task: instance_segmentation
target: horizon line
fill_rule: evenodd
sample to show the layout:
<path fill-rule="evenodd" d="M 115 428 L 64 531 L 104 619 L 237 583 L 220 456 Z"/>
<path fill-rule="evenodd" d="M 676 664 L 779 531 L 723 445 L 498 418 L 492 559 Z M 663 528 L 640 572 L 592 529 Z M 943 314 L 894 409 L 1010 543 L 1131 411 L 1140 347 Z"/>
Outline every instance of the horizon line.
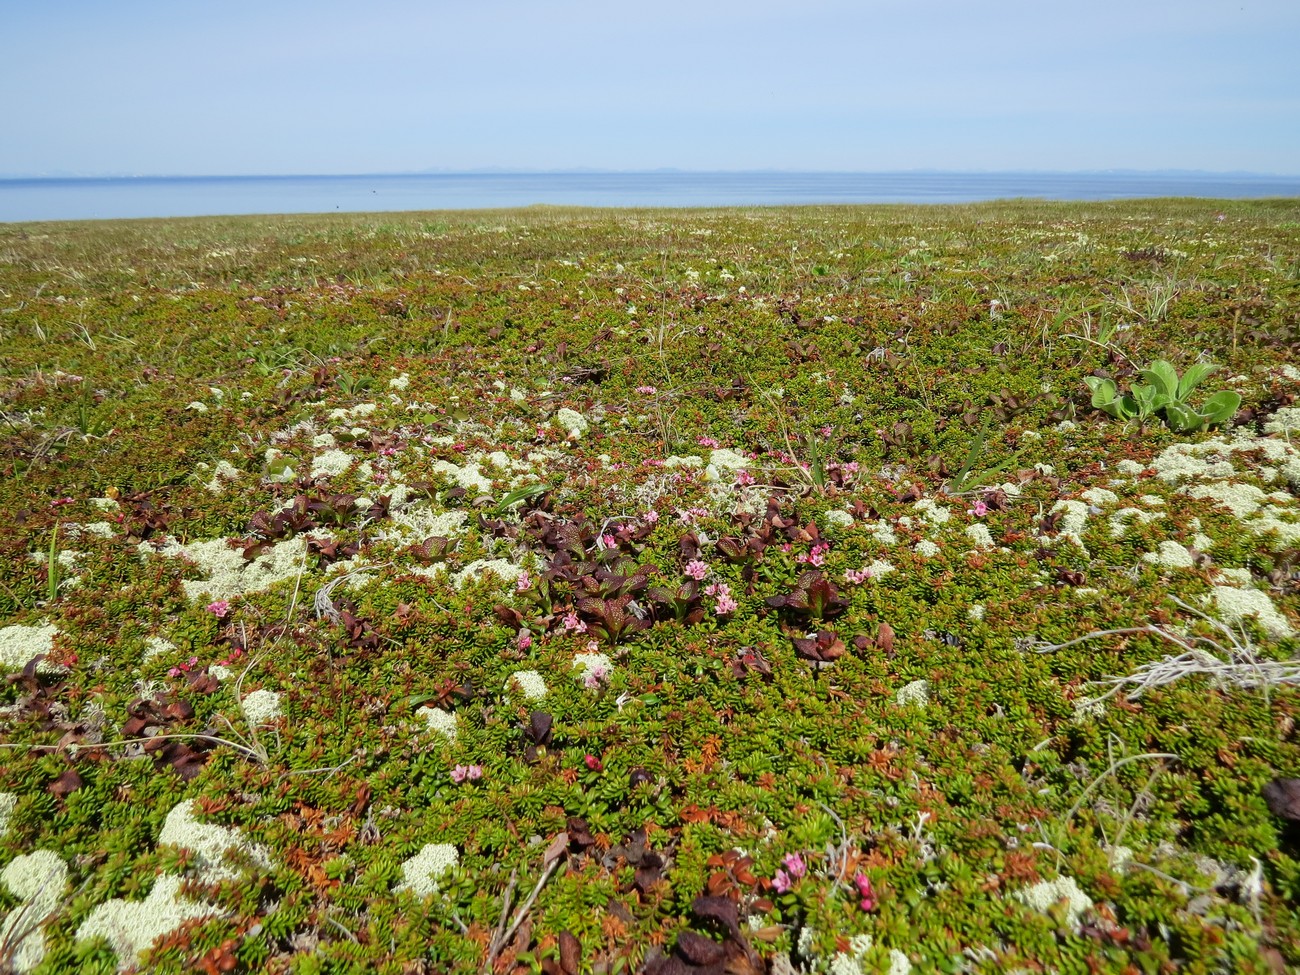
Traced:
<path fill-rule="evenodd" d="M 959 169 L 924 167 L 870 170 L 769 167 L 742 169 L 691 169 L 672 167 L 603 169 L 588 167 L 534 168 L 477 167 L 462 169 L 430 169 L 406 171 L 315 173 L 165 173 L 139 174 L 105 173 L 93 174 L 0 174 L 0 181 L 32 181 L 49 182 L 91 180 L 141 180 L 300 179 L 338 179 L 449 176 L 578 175 L 839 175 L 872 176 L 881 175 L 1060 176 L 1113 175 L 1146 176 L 1164 175 L 1300 179 L 1300 173 L 1284 173 L 1249 170 L 1218 170 L 1175 168 L 1143 169 L 1128 167 L 1073 169 Z"/>

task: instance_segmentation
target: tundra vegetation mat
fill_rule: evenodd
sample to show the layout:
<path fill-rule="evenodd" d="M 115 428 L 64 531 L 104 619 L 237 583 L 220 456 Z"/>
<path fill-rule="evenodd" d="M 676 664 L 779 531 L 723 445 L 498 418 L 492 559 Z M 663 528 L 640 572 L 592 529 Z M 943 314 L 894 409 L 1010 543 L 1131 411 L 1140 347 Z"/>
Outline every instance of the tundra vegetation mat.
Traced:
<path fill-rule="evenodd" d="M 0 706 L 0 967 L 25 972 L 526 973 L 1280 972 L 1300 965 L 1300 750 L 1296 727 L 1300 601 L 1300 202 L 1140 203 L 602 212 L 570 210 L 0 225 Z"/>

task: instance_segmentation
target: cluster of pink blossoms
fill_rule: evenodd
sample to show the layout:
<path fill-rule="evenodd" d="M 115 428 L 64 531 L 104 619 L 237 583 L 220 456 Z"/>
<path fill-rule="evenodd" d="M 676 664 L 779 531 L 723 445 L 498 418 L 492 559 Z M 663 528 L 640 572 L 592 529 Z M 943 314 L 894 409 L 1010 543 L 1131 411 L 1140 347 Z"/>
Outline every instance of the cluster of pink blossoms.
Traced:
<path fill-rule="evenodd" d="M 870 880 L 863 874 L 859 873 L 853 878 L 859 894 L 861 910 L 868 912 L 874 910 L 877 905 L 877 899 Z"/>
<path fill-rule="evenodd" d="M 826 553 L 831 549 L 829 543 L 821 542 L 813 545 L 809 553 L 796 555 L 796 562 L 803 564 L 810 564 L 819 568 L 824 565 Z"/>
<path fill-rule="evenodd" d="M 587 633 L 587 625 L 577 617 L 576 612 L 570 610 L 562 619 L 562 625 L 567 632 L 578 633 Z"/>
<path fill-rule="evenodd" d="M 782 862 L 785 869 L 777 870 L 773 878 L 773 887 L 779 893 L 786 893 L 791 890 L 795 881 L 803 877 L 807 872 L 807 866 L 798 853 L 792 853 L 786 855 Z"/>
<path fill-rule="evenodd" d="M 697 442 L 699 445 L 715 449 L 720 448 L 720 442 L 713 437 L 703 436 L 697 437 Z"/>
<path fill-rule="evenodd" d="M 870 568 L 865 567 L 858 570 L 846 570 L 844 577 L 847 582 L 858 584 L 865 582 L 874 576 Z"/>
<path fill-rule="evenodd" d="M 231 608 L 228 600 L 218 600 L 211 603 L 206 607 L 207 611 L 211 613 L 219 619 L 224 619 L 228 614 Z"/>
<path fill-rule="evenodd" d="M 173 677 L 177 677 L 184 673 L 188 672 L 195 668 L 198 663 L 198 656 L 191 656 L 187 661 L 178 666 L 174 666 L 168 670 L 168 676 Z"/>
<path fill-rule="evenodd" d="M 467 781 L 476 781 L 482 778 L 483 772 L 482 766 L 477 764 L 467 766 L 459 763 L 451 772 L 450 776 L 455 784 L 461 784 Z"/>
<path fill-rule="evenodd" d="M 697 581 L 701 581 L 708 575 L 709 569 L 708 565 L 701 560 L 695 559 L 688 562 L 683 570 L 686 575 Z"/>
<path fill-rule="evenodd" d="M 733 612 L 738 608 L 738 604 L 732 595 L 728 585 L 724 583 L 712 583 L 704 589 L 705 595 L 717 597 L 714 610 L 715 615 L 723 616 Z"/>

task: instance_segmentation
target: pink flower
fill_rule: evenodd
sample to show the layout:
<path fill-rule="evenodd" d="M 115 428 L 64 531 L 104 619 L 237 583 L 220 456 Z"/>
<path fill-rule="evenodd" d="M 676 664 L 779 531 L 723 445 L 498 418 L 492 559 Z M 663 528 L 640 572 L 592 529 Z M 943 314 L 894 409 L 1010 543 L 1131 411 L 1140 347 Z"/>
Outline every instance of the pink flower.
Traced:
<path fill-rule="evenodd" d="M 605 533 L 601 539 L 604 548 L 612 548 L 617 546 L 617 540 L 613 534 Z"/>
<path fill-rule="evenodd" d="M 701 436 L 697 438 L 697 443 L 702 446 L 710 447 L 715 449 L 720 447 L 720 442 L 714 438 L 706 436 Z"/>
<path fill-rule="evenodd" d="M 220 600 L 209 603 L 206 609 L 219 619 L 225 618 L 228 614 L 230 610 L 230 603 L 226 600 Z"/>
<path fill-rule="evenodd" d="M 709 571 L 708 565 L 700 560 L 696 559 L 688 562 L 684 569 L 685 574 L 698 581 L 703 580 L 707 575 Z"/>
<path fill-rule="evenodd" d="M 643 516 L 643 520 L 648 524 L 652 525 L 658 522 L 660 517 L 658 512 L 652 509 L 646 512 Z"/>
<path fill-rule="evenodd" d="M 584 686 L 590 690 L 596 690 L 603 686 L 608 677 L 608 669 L 601 665 L 597 665 L 588 672 L 584 679 Z"/>
<path fill-rule="evenodd" d="M 736 479 L 736 483 L 742 486 L 749 486 L 754 484 L 756 480 L 752 474 L 747 470 L 743 470 L 737 471 Z"/>
<path fill-rule="evenodd" d="M 783 859 L 783 863 L 791 877 L 797 879 L 802 877 L 806 874 L 807 870 L 806 864 L 798 853 L 790 853 Z"/>
<path fill-rule="evenodd" d="M 783 894 L 789 892 L 792 887 L 792 881 L 788 874 L 783 870 L 777 870 L 772 881 L 774 889 L 779 893 Z"/>
<path fill-rule="evenodd" d="M 518 634 L 516 640 L 516 645 L 518 649 L 522 651 L 527 650 L 532 646 L 533 640 L 532 635 L 525 629 L 521 629 Z"/>
<path fill-rule="evenodd" d="M 567 632 L 585 633 L 588 630 L 586 624 L 577 617 L 575 612 L 571 610 L 562 618 L 562 625 Z"/>
<path fill-rule="evenodd" d="M 877 905 L 877 899 L 870 880 L 871 879 L 860 873 L 854 877 L 854 882 L 858 889 L 860 897 L 860 906 L 863 911 L 873 911 Z"/>
<path fill-rule="evenodd" d="M 478 764 L 473 764 L 468 767 L 467 774 L 467 778 L 471 781 L 476 781 L 482 778 L 483 772 L 482 766 Z"/>
<path fill-rule="evenodd" d="M 723 616 L 733 612 L 738 608 L 738 604 L 732 596 L 728 585 L 724 583 L 712 583 L 704 589 L 705 595 L 716 596 L 715 615 Z"/>
<path fill-rule="evenodd" d="M 972 511 L 973 514 L 978 517 L 982 517 L 988 513 L 988 505 L 982 500 L 977 500 L 974 505 Z"/>
<path fill-rule="evenodd" d="M 592 771 L 601 771 L 603 768 L 603 764 L 598 757 L 589 753 L 584 756 L 584 761 L 588 769 Z"/>
<path fill-rule="evenodd" d="M 529 590 L 533 584 L 530 574 L 525 570 L 520 573 L 516 581 L 516 587 L 517 591 L 522 592 Z"/>
<path fill-rule="evenodd" d="M 650 385 L 643 385 L 636 387 L 635 392 L 642 395 L 653 395 L 657 393 L 657 387 Z"/>
<path fill-rule="evenodd" d="M 181 668 L 173 666 L 168 671 L 168 676 L 172 677 L 176 677 L 180 676 L 182 672 Z"/>
<path fill-rule="evenodd" d="M 859 584 L 871 579 L 873 575 L 872 569 L 864 567 L 858 570 L 847 570 L 844 575 L 845 580 L 852 583 Z"/>

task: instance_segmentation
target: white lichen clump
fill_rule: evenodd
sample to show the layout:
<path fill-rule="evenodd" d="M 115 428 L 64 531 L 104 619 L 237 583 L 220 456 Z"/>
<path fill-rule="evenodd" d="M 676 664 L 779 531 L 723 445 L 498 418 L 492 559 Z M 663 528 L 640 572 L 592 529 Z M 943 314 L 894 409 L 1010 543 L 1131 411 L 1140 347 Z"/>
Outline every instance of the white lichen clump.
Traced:
<path fill-rule="evenodd" d="M 574 655 L 572 667 L 581 671 L 577 678 L 586 686 L 591 687 L 607 680 L 612 672 L 613 666 L 610 658 L 607 654 L 591 651 L 583 651 Z"/>
<path fill-rule="evenodd" d="M 468 583 L 477 579 L 484 574 L 491 574 L 504 583 L 513 583 L 518 580 L 521 570 L 519 566 L 503 559 L 480 559 L 472 562 L 451 577 L 454 586 L 458 589 L 462 588 Z"/>
<path fill-rule="evenodd" d="M 338 449 L 330 449 L 314 458 L 311 468 L 311 474 L 312 478 L 335 477 L 343 474 L 352 466 L 353 458 L 350 454 Z"/>
<path fill-rule="evenodd" d="M 196 601 L 219 600 L 232 600 L 246 593 L 263 590 L 277 582 L 295 576 L 305 565 L 305 538 L 298 536 L 278 543 L 249 562 L 245 562 L 241 550 L 234 548 L 223 538 L 182 545 L 169 539 L 156 554 L 166 557 L 183 557 L 193 562 L 206 579 L 181 582 L 189 599 Z M 147 556 L 156 551 L 147 543 L 142 543 L 140 551 Z"/>
<path fill-rule="evenodd" d="M 417 710 L 417 716 L 424 717 L 428 730 L 439 733 L 446 737 L 449 741 L 453 742 L 457 739 L 458 717 L 454 712 L 449 712 L 443 709 L 424 706 Z"/>
<path fill-rule="evenodd" d="M 251 843 L 234 828 L 200 822 L 194 815 L 195 800 L 184 800 L 169 812 L 158 840 L 159 844 L 179 846 L 191 851 L 201 880 L 206 883 L 214 883 L 237 878 L 240 870 L 227 861 L 227 854 L 233 850 L 239 859 L 249 861 L 266 870 L 271 870 L 272 862 L 268 851 L 260 845 Z"/>
<path fill-rule="evenodd" d="M 966 535 L 977 548 L 983 550 L 993 548 L 995 543 L 987 526 L 981 523 L 976 523 L 968 526 L 965 531 Z"/>
<path fill-rule="evenodd" d="M 209 916 L 217 912 L 216 907 L 184 897 L 180 892 L 183 877 L 164 875 L 157 878 L 150 893 L 143 901 L 111 900 L 96 907 L 76 931 L 76 940 L 105 939 L 118 957 L 119 970 L 124 971 L 138 964 L 141 954 L 159 938 L 173 931 L 188 921 Z"/>
<path fill-rule="evenodd" d="M 52 648 L 54 639 L 58 632 L 56 626 L 47 623 L 38 626 L 12 625 L 0 629 L 0 663 L 7 673 L 20 673 L 32 659 L 39 655 L 48 655 Z M 62 668 L 43 659 L 36 666 L 37 673 L 48 674 L 61 672 Z"/>
<path fill-rule="evenodd" d="M 1165 541 L 1158 544 L 1157 551 L 1147 553 L 1142 557 L 1146 561 L 1154 563 L 1165 569 L 1172 569 L 1193 568 L 1195 564 L 1193 557 L 1186 547 L 1174 541 Z"/>
<path fill-rule="evenodd" d="M 583 436 L 589 429 L 589 425 L 581 413 L 566 407 L 558 410 L 554 417 L 556 424 L 562 428 L 571 439 L 577 439 Z"/>
<path fill-rule="evenodd" d="M 544 679 L 536 670 L 524 670 L 513 673 L 507 681 L 507 687 L 513 686 L 519 690 L 527 700 L 539 700 L 545 697 L 547 693 L 547 689 Z"/>
<path fill-rule="evenodd" d="M 1294 630 L 1287 618 L 1280 613 L 1266 594 L 1258 590 L 1237 588 L 1232 586 L 1217 586 L 1211 591 L 1214 605 L 1224 622 L 1229 624 L 1240 623 L 1247 617 L 1254 617 L 1265 632 L 1274 639 L 1282 639 L 1294 635 Z"/>
<path fill-rule="evenodd" d="M 16 808 L 18 796 L 13 793 L 0 793 L 0 837 L 6 832 L 13 814 Z"/>
<path fill-rule="evenodd" d="M 831 509 L 825 513 L 824 518 L 828 528 L 848 528 L 854 524 L 854 519 L 851 513 L 837 509 Z"/>
<path fill-rule="evenodd" d="M 940 550 L 938 545 L 932 541 L 925 539 L 916 544 L 914 550 L 924 558 L 931 558 L 938 554 Z"/>
<path fill-rule="evenodd" d="M 450 844 L 426 844 L 418 854 L 403 862 L 402 867 L 404 880 L 394 888 L 395 891 L 408 890 L 419 896 L 425 896 L 436 892 L 439 888 L 437 879 L 459 864 L 459 856 L 457 848 Z"/>
<path fill-rule="evenodd" d="M 269 690 L 261 689 L 246 694 L 240 703 L 244 714 L 249 724 L 255 727 L 273 721 L 281 716 L 280 694 Z"/>
<path fill-rule="evenodd" d="M 1073 877 L 1062 876 L 1053 881 L 1043 881 L 1031 887 L 1015 892 L 1013 896 L 1031 909 L 1046 915 L 1058 903 L 1064 901 L 1067 923 L 1077 929 L 1083 915 L 1093 908 L 1093 902 L 1078 886 Z"/>
<path fill-rule="evenodd" d="M 900 707 L 912 706 L 921 708 L 925 708 L 930 702 L 930 686 L 927 680 L 921 679 L 910 683 L 899 690 L 896 695 L 896 704 Z"/>
<path fill-rule="evenodd" d="M 221 493 L 229 482 L 237 480 L 242 476 L 242 472 L 227 460 L 221 460 L 215 466 L 212 477 L 204 486 L 210 493 Z"/>
<path fill-rule="evenodd" d="M 13 969 L 21 974 L 34 969 L 44 958 L 46 951 L 43 923 L 60 908 L 67 883 L 68 869 L 62 858 L 54 851 L 39 849 L 29 854 L 17 857 L 0 874 L 0 881 L 20 903 L 6 918 L 0 929 L 0 946 L 6 946 L 11 953 Z"/>

